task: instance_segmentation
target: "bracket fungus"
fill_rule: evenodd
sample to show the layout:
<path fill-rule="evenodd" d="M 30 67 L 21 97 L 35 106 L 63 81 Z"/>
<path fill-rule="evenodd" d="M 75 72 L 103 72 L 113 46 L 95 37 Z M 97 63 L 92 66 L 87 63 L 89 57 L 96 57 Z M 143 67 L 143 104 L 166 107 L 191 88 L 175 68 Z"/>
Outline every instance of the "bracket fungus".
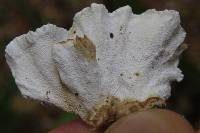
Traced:
<path fill-rule="evenodd" d="M 181 81 L 183 76 L 178 66 L 179 56 L 184 49 L 182 43 L 185 37 L 185 33 L 180 24 L 179 12 L 172 10 L 157 11 L 153 9 L 148 10 L 139 15 L 133 14 L 129 6 L 122 7 L 111 13 L 101 4 L 93 4 L 77 13 L 74 18 L 73 24 L 69 31 L 51 24 L 45 25 L 33 32 L 31 31 L 26 34 L 20 36 L 11 41 L 6 48 L 6 59 L 11 69 L 15 81 L 23 96 L 46 102 L 51 103 L 69 112 L 73 112 L 77 114 L 87 123 L 95 128 L 101 127 L 114 121 L 124 116 L 137 111 L 144 110 L 165 105 L 165 101 L 170 95 L 170 81 Z"/>

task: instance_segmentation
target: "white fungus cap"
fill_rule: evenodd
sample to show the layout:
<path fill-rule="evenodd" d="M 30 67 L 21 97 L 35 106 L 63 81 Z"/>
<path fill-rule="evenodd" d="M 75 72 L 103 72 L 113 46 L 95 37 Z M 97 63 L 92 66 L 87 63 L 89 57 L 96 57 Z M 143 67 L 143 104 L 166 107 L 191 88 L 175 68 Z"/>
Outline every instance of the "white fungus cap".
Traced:
<path fill-rule="evenodd" d="M 45 25 L 35 31 L 17 37 L 9 43 L 6 49 L 6 59 L 11 69 L 17 85 L 23 95 L 35 99 L 51 103 L 65 110 L 76 113 L 88 123 L 94 126 L 99 125 L 89 121 L 100 119 L 98 115 L 97 110 L 102 112 L 102 102 L 106 99 L 112 99 L 111 97 L 118 99 L 121 103 L 127 100 L 143 102 L 152 97 L 157 97 L 164 100 L 170 96 L 170 83 L 173 81 L 181 81 L 183 76 L 179 68 L 177 68 L 179 56 L 184 49 L 181 45 L 185 37 L 185 33 L 180 24 L 180 17 L 177 11 L 171 10 L 157 11 L 153 9 L 145 12 L 139 15 L 133 14 L 129 6 L 122 7 L 111 13 L 101 4 L 92 4 L 91 6 L 84 9 L 75 15 L 73 25 L 69 31 L 51 24 Z M 108 119 L 113 118 L 102 118 L 101 123 Z"/>

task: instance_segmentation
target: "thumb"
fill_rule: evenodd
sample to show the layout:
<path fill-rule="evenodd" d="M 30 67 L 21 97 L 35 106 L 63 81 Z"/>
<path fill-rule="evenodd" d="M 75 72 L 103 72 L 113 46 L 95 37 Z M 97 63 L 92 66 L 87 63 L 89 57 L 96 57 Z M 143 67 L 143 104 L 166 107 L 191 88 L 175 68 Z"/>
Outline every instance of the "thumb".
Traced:
<path fill-rule="evenodd" d="M 168 110 L 154 109 L 153 110 L 138 112 L 125 117 L 120 119 L 107 129 L 106 133 L 194 133 L 194 130 L 190 124 L 180 115 L 174 112 Z"/>

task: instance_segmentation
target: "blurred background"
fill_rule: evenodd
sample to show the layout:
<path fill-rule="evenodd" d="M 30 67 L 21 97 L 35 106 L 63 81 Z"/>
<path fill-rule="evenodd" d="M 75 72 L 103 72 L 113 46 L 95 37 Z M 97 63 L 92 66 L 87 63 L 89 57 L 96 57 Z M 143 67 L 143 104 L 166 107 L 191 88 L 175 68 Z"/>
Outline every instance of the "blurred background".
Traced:
<path fill-rule="evenodd" d="M 64 122 L 77 118 L 73 114 L 65 112 L 53 106 L 46 105 L 42 103 L 30 100 L 24 99 L 18 90 L 4 57 L 5 46 L 15 37 L 28 32 L 30 30 L 34 30 L 44 24 L 51 23 L 61 27 L 67 28 L 71 27 L 74 14 L 78 11 L 94 2 L 105 4 L 109 11 L 113 11 L 121 6 L 130 5 L 132 8 L 134 13 L 141 13 L 150 8 L 154 8 L 158 10 L 169 9 L 174 9 L 179 11 L 181 16 L 182 24 L 187 33 L 187 36 L 185 42 L 189 46 L 182 56 L 180 63 L 180 66 L 185 76 L 184 80 L 180 83 L 174 83 L 172 86 L 172 95 L 169 99 L 167 108 L 175 111 L 183 115 L 196 128 L 200 128 L 200 1 L 198 0 L 120 0 L 47 0 L 0 0 L 0 133 L 44 133 L 56 127 Z"/>

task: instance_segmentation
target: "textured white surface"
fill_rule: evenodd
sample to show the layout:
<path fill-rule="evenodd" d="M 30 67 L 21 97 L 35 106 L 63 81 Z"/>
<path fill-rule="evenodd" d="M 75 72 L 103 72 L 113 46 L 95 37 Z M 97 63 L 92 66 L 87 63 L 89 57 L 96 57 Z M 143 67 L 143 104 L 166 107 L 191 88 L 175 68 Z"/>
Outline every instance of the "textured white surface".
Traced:
<path fill-rule="evenodd" d="M 109 14 L 107 10 L 103 5 L 93 4 L 91 6 L 84 9 L 75 15 L 73 25 L 69 32 L 61 28 L 51 25 L 46 25 L 34 32 L 29 33 L 16 38 L 6 47 L 6 58 L 17 84 L 23 95 L 31 97 L 40 100 L 49 102 L 63 108 L 68 111 L 71 110 L 77 112 L 80 116 L 85 111 L 89 110 L 99 101 L 107 97 L 114 96 L 122 100 L 129 99 L 143 101 L 150 97 L 155 96 L 165 99 L 169 97 L 170 93 L 170 82 L 175 80 L 180 81 L 183 77 L 180 70 L 177 68 L 178 62 L 178 57 L 182 50 L 180 46 L 185 37 L 185 32 L 181 27 L 179 13 L 172 10 L 159 11 L 153 10 L 148 10 L 140 15 L 133 14 L 129 6 L 123 7 Z M 77 36 L 83 38 L 86 36 L 96 48 L 96 58 L 93 60 L 88 60 L 74 45 Z M 68 89 L 62 87 L 61 80 L 68 88 Z M 49 90 L 52 92 L 48 95 L 46 94 Z M 74 103 L 76 106 L 72 107 Z"/>
<path fill-rule="evenodd" d="M 55 25 L 48 24 L 36 30 L 36 32 L 30 32 L 14 39 L 6 48 L 6 58 L 16 82 L 22 94 L 26 97 L 31 97 L 31 98 L 51 103 L 68 111 L 73 111 L 77 112 L 77 110 L 79 103 L 77 99 L 73 94 L 69 93 L 67 89 L 62 86 L 58 72 L 54 64 L 52 56 L 52 46 L 58 42 L 63 40 L 67 38 L 67 32 L 65 29 L 56 27 Z"/>

